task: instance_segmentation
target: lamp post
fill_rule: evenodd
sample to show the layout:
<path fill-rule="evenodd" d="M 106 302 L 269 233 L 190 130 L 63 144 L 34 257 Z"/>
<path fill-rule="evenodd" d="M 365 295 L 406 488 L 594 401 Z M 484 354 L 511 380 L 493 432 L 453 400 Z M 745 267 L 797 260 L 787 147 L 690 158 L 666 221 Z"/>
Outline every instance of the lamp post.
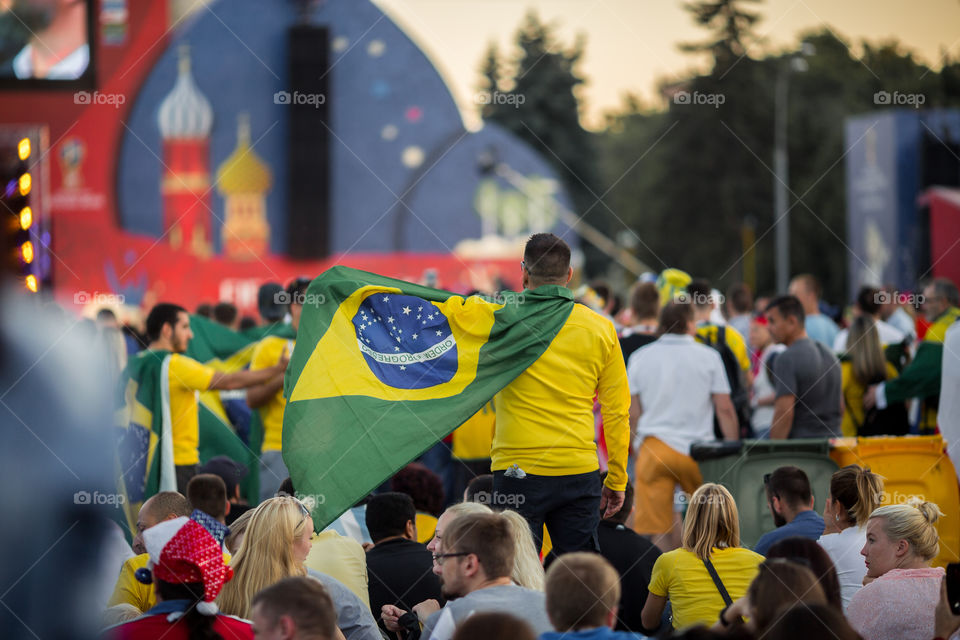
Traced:
<path fill-rule="evenodd" d="M 776 285 L 778 293 L 785 293 L 788 288 L 790 272 L 790 238 L 788 196 L 787 198 L 789 179 L 787 128 L 789 79 L 792 72 L 803 72 L 807 70 L 808 64 L 804 57 L 815 53 L 814 45 L 803 42 L 799 53 L 791 56 L 780 67 L 777 75 L 775 87 L 774 176 L 774 218 L 776 257 Z"/>

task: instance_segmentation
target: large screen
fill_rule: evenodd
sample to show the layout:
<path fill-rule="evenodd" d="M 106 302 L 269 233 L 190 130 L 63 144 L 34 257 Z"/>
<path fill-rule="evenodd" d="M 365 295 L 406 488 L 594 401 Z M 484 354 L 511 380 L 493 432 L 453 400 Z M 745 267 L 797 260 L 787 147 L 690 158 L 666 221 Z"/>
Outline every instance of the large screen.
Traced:
<path fill-rule="evenodd" d="M 38 88 L 73 88 L 93 85 L 93 0 L 0 0 L 0 87 L 17 89 Z"/>

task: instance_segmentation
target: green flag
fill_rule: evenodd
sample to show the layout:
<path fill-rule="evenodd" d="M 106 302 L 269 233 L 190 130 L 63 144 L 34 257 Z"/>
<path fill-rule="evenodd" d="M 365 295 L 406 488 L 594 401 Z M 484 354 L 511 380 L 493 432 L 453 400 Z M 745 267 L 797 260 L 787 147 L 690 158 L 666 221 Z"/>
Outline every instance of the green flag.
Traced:
<path fill-rule="evenodd" d="M 330 269 L 311 283 L 305 295 L 296 346 L 285 378 L 286 405 L 283 432 L 283 456 L 298 493 L 314 496 L 314 524 L 321 530 L 381 482 L 458 427 L 544 353 L 569 316 L 574 304 L 569 289 L 549 285 L 520 293 L 506 292 L 494 299 L 462 296 L 340 266 Z"/>

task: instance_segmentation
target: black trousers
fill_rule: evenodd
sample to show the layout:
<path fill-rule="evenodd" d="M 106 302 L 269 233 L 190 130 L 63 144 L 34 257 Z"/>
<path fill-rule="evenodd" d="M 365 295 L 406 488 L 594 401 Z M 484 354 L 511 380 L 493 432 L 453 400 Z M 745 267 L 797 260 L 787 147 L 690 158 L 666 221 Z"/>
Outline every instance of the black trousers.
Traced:
<path fill-rule="evenodd" d="M 583 474 L 560 476 L 547 476 L 527 474 L 524 478 L 509 477 L 502 471 L 494 471 L 494 491 L 490 506 L 496 509 L 510 509 L 518 512 L 525 518 L 530 526 L 537 551 L 541 550 L 543 524 L 548 527 L 555 554 L 561 554 L 574 551 L 598 551 L 597 533 L 600 517 L 601 484 L 599 470 Z"/>

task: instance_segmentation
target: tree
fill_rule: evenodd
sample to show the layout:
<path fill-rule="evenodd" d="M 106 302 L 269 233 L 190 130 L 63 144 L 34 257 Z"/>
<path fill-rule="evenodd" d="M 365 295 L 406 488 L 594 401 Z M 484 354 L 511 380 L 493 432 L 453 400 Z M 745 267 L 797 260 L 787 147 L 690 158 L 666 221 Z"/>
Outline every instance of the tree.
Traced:
<path fill-rule="evenodd" d="M 481 81 L 479 87 L 481 94 L 486 99 L 482 103 L 481 112 L 481 116 L 485 119 L 492 117 L 493 113 L 493 100 L 497 93 L 499 93 L 501 80 L 501 66 L 499 50 L 495 42 L 491 42 L 481 64 Z"/>
<path fill-rule="evenodd" d="M 596 170 L 593 136 L 580 125 L 577 88 L 583 81 L 576 69 L 583 54 L 585 41 L 579 36 L 572 45 L 566 47 L 558 41 L 552 26 L 541 22 L 536 13 L 527 14 L 516 34 L 517 55 L 510 61 L 514 77 L 506 78 L 488 72 L 494 68 L 489 50 L 483 66 L 484 87 L 500 87 L 500 95 L 482 108 L 484 120 L 496 122 L 527 142 L 554 166 L 571 196 L 574 212 L 578 215 L 585 215 L 584 220 L 602 229 L 610 226 L 602 204 L 598 204 L 598 176 Z M 591 248 L 585 246 L 587 274 L 594 274 L 605 268 L 606 258 Z"/>
<path fill-rule="evenodd" d="M 741 8 L 740 4 L 757 2 L 761 0 L 700 0 L 684 4 L 684 8 L 691 12 L 696 23 L 712 31 L 712 39 L 706 42 L 680 45 L 682 50 L 690 52 L 710 52 L 713 56 L 715 65 L 714 73 L 727 71 L 738 60 L 747 55 L 748 40 L 755 40 L 750 30 L 760 19 L 759 14 Z"/>

